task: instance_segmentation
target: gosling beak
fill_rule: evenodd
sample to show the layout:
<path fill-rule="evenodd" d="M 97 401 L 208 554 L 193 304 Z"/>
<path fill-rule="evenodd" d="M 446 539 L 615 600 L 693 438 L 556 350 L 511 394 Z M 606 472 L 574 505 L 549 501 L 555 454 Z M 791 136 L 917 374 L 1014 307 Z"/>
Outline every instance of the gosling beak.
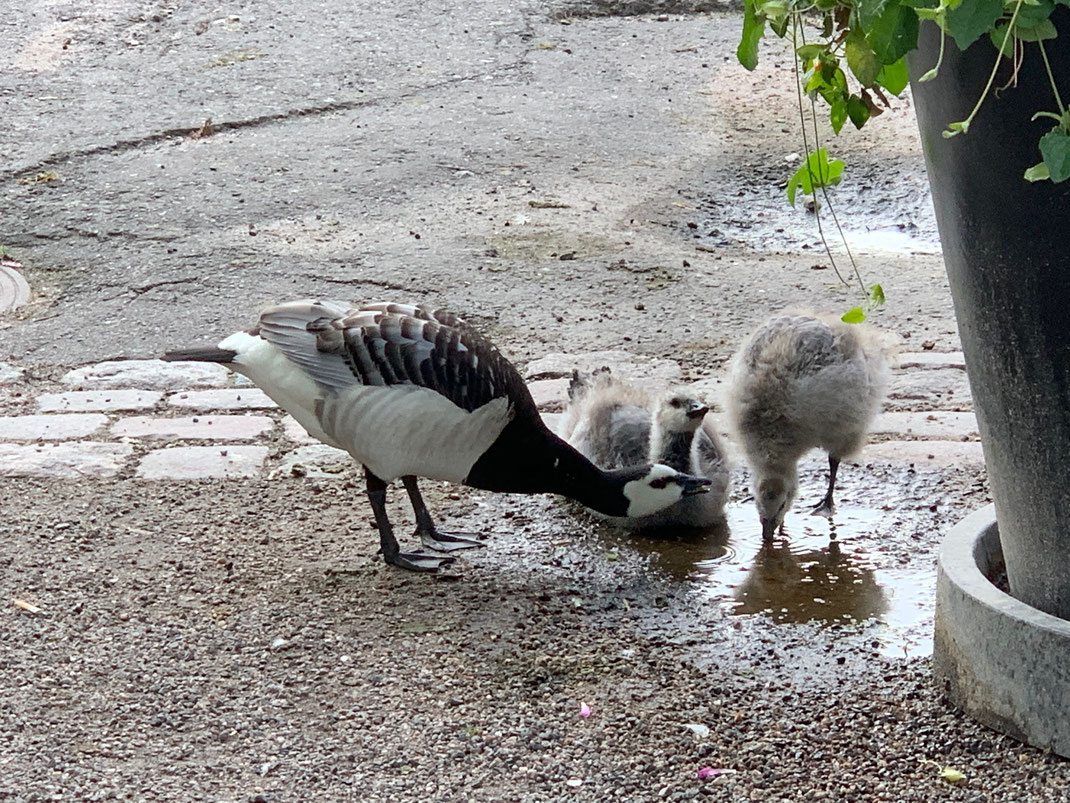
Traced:
<path fill-rule="evenodd" d="M 709 406 L 695 402 L 690 405 L 686 413 L 687 418 L 693 420 L 697 419 L 702 420 L 709 410 Z"/>
<path fill-rule="evenodd" d="M 762 529 L 762 537 L 764 542 L 769 542 L 773 541 L 776 527 L 776 523 L 774 519 L 768 519 L 765 518 L 761 519 Z"/>
<path fill-rule="evenodd" d="M 676 479 L 681 488 L 682 496 L 686 497 L 708 492 L 711 481 L 706 478 L 702 478 L 685 475 L 681 475 Z"/>

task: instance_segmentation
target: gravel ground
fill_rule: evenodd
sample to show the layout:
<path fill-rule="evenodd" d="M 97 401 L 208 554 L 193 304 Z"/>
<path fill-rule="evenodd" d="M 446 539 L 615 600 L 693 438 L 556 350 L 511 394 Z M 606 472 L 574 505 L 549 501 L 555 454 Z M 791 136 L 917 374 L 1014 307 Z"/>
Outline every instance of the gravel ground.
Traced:
<path fill-rule="evenodd" d="M 1068 764 L 986 730 L 952 710 L 933 687 L 928 660 L 881 655 L 870 624 L 777 626 L 764 616 L 732 617 L 697 586 L 660 573 L 644 553 L 552 499 L 493 497 L 454 488 L 430 488 L 429 501 L 452 524 L 493 529 L 487 548 L 467 555 L 448 576 L 415 576 L 391 570 L 374 558 L 375 531 L 353 478 L 199 483 L 51 483 L 9 479 L 0 488 L 0 505 L 8 517 L 0 550 L 0 585 L 43 609 L 35 615 L 11 606 L 2 608 L 0 667 L 4 680 L 0 797 L 13 800 L 124 799 L 153 800 L 685 800 L 708 796 L 723 800 L 1042 801 L 1067 799 Z M 935 476 L 917 477 L 912 497 L 956 490 L 957 503 L 909 524 L 919 535 L 911 559 L 930 564 L 938 530 L 984 496 Z M 929 761 L 960 770 L 967 781 L 952 786 Z M 48 496 L 48 511 L 23 502 Z M 407 513 L 396 500 L 391 514 L 403 522 Z M 702 768 L 733 771 L 699 779 Z"/>

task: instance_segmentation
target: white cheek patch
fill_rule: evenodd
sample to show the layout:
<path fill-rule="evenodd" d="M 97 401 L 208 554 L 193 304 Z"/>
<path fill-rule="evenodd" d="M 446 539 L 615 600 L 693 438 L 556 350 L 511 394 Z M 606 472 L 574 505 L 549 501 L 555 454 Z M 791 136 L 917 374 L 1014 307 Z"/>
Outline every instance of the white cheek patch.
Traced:
<path fill-rule="evenodd" d="M 660 488 L 651 487 L 650 480 L 671 476 L 674 472 L 665 466 L 655 465 L 645 477 L 626 483 L 623 490 L 625 496 L 629 501 L 626 516 L 631 517 L 640 517 L 656 513 L 677 502 L 682 498 L 682 488 L 678 483 L 670 482 Z"/>

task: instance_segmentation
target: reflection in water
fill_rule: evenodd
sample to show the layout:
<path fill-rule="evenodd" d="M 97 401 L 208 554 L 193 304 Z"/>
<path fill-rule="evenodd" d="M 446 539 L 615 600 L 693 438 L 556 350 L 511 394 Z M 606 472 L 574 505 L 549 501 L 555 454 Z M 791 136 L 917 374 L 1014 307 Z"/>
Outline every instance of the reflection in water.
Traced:
<path fill-rule="evenodd" d="M 876 629 L 870 631 L 887 656 L 926 655 L 931 651 L 931 626 L 935 573 L 930 569 L 903 569 L 891 564 L 883 550 L 870 557 L 855 539 L 872 544 L 874 534 L 892 534 L 895 520 L 878 510 L 842 504 L 832 521 L 800 510 L 787 516 L 787 537 L 765 546 L 752 501 L 728 506 L 726 524 L 702 531 L 683 529 L 627 534 L 608 526 L 601 530 L 608 546 L 633 550 L 648 557 L 652 568 L 677 581 L 689 583 L 695 591 L 735 615 L 755 615 L 786 626 L 809 622 L 822 625 L 871 622 Z"/>
<path fill-rule="evenodd" d="M 633 533 L 628 536 L 626 542 L 628 547 L 647 557 L 652 567 L 675 580 L 686 580 L 694 576 L 696 568 L 724 562 L 733 562 L 737 554 L 728 545 L 730 532 L 727 523 L 723 522 L 712 527 L 703 529 L 689 528 L 664 528 Z"/>
<path fill-rule="evenodd" d="M 882 587 L 875 580 L 873 569 L 861 563 L 858 558 L 844 553 L 840 545 L 833 540 L 826 549 L 794 552 L 787 542 L 763 544 L 755 557 L 752 568 L 733 594 L 737 603 L 731 612 L 738 614 L 766 612 L 777 622 L 841 621 L 848 619 L 859 621 L 882 615 L 888 610 L 888 603 Z"/>

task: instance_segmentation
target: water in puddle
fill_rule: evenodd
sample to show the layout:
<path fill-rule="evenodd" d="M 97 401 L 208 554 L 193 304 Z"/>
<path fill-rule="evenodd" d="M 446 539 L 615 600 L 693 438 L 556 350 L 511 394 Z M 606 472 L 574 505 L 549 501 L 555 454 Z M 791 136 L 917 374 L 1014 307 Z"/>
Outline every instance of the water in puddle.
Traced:
<path fill-rule="evenodd" d="M 726 525 L 704 532 L 674 532 L 630 536 L 628 546 L 648 555 L 654 568 L 676 579 L 691 583 L 698 592 L 737 616 L 760 616 L 777 624 L 815 623 L 824 625 L 862 623 L 875 625 L 873 633 L 885 654 L 910 657 L 927 654 L 931 649 L 931 622 L 936 572 L 887 568 L 852 539 L 888 530 L 881 511 L 840 505 L 831 522 L 800 507 L 786 518 L 785 537 L 778 536 L 772 543 L 763 543 L 757 514 L 752 503 L 729 505 Z"/>

